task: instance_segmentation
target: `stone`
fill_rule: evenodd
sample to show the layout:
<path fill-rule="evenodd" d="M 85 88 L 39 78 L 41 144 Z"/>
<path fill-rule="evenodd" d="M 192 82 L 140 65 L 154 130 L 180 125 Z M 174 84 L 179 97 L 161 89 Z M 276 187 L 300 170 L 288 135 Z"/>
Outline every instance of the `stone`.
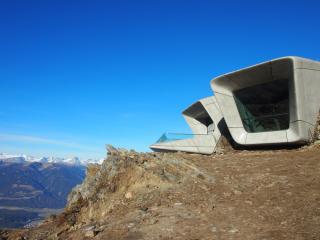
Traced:
<path fill-rule="evenodd" d="M 126 200 L 127 199 L 131 199 L 133 196 L 132 192 L 127 192 L 125 195 Z"/>
<path fill-rule="evenodd" d="M 135 224 L 133 223 L 129 223 L 128 226 L 128 228 L 131 228 L 135 226 Z"/>
<path fill-rule="evenodd" d="M 234 190 L 234 194 L 237 195 L 241 195 L 242 193 L 242 192 L 238 190 Z"/>
<path fill-rule="evenodd" d="M 109 144 L 106 144 L 107 154 L 109 155 L 113 155 L 118 154 L 118 150 L 116 148 Z"/>
<path fill-rule="evenodd" d="M 232 233 L 237 233 L 239 230 L 237 228 L 233 228 L 228 231 L 228 232 L 234 234 Z"/>
<path fill-rule="evenodd" d="M 158 219 L 154 219 L 154 218 L 150 220 L 149 223 L 151 225 L 158 223 L 160 221 Z"/>
<path fill-rule="evenodd" d="M 141 207 L 140 210 L 146 212 L 150 209 L 147 207 Z"/>
<path fill-rule="evenodd" d="M 85 237 L 95 237 L 96 235 L 95 231 L 94 230 L 90 230 L 85 232 Z"/>
<path fill-rule="evenodd" d="M 96 236 L 101 230 L 99 230 L 95 227 L 97 226 L 90 226 L 84 229 L 85 231 L 84 235 L 86 236 L 84 237 L 89 237 L 91 238 Z"/>

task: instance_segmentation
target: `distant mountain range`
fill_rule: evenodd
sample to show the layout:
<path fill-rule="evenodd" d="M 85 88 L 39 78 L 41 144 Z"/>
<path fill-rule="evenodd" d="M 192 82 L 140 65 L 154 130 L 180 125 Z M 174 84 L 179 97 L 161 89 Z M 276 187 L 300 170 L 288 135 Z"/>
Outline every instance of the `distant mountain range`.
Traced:
<path fill-rule="evenodd" d="M 41 157 L 39 158 L 24 154 L 12 154 L 0 153 L 0 161 L 4 162 L 17 163 L 37 162 L 44 163 L 57 163 L 71 165 L 81 165 L 85 166 L 90 163 L 98 164 L 102 163 L 104 159 L 80 159 L 77 157 L 68 158 L 50 157 Z"/>
<path fill-rule="evenodd" d="M 85 167 L 81 165 L 72 165 L 56 163 L 24 162 L 25 163 L 0 162 L 0 207 L 6 206 L 11 207 L 45 208 L 63 208 L 66 202 L 67 195 L 74 186 L 82 182 L 85 175 Z"/>
<path fill-rule="evenodd" d="M 24 154 L 16 155 L 0 153 L 0 227 L 22 227 L 36 221 L 43 219 L 45 216 L 54 212 L 58 209 L 64 208 L 68 195 L 72 188 L 83 181 L 85 173 L 87 163 L 101 163 L 103 160 L 81 160 L 76 157 L 70 159 L 49 157 L 35 158 Z"/>

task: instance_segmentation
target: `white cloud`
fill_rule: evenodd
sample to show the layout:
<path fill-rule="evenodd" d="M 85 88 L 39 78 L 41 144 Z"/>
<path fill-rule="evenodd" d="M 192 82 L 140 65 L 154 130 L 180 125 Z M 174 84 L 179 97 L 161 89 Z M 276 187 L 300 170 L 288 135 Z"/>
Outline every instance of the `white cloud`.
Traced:
<path fill-rule="evenodd" d="M 26 135 L 8 134 L 0 134 L 0 141 L 20 142 L 29 143 L 41 144 L 54 145 L 62 146 L 72 148 L 80 149 L 84 151 L 98 151 L 102 149 L 100 149 L 91 147 L 77 143 L 70 141 L 62 140 L 58 140 L 47 138 L 35 136 Z"/>

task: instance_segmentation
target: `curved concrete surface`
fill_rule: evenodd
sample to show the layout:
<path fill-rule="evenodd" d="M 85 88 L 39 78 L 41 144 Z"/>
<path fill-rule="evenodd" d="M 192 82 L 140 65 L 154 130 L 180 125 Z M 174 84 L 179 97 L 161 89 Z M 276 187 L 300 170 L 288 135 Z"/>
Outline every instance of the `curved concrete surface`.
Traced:
<path fill-rule="evenodd" d="M 320 63 L 318 62 L 298 57 L 283 57 L 266 62 L 223 75 L 213 79 L 211 82 L 211 86 L 215 94 L 217 101 L 232 137 L 238 144 L 245 145 L 291 144 L 302 144 L 308 142 L 313 131 L 314 126 L 320 106 Z M 288 83 L 287 89 L 288 97 L 288 127 L 279 128 L 277 131 L 263 131 L 261 129 L 256 132 L 251 132 L 245 129 L 247 119 L 241 116 L 239 106 L 236 94 L 243 89 L 249 89 L 259 85 L 270 87 L 269 92 L 274 92 L 278 91 L 280 86 L 271 88 L 272 82 L 277 83 L 285 79 Z M 272 120 L 277 120 L 275 116 Z"/>
<path fill-rule="evenodd" d="M 212 154 L 215 150 L 217 144 L 221 136 L 221 134 L 218 125 L 222 119 L 222 115 L 214 95 L 200 100 L 196 102 L 184 110 L 182 114 L 186 121 L 190 127 L 193 133 L 192 137 L 187 139 L 171 141 L 163 142 L 159 142 L 151 145 L 150 148 L 155 151 L 179 151 L 199 153 L 208 154 Z"/>

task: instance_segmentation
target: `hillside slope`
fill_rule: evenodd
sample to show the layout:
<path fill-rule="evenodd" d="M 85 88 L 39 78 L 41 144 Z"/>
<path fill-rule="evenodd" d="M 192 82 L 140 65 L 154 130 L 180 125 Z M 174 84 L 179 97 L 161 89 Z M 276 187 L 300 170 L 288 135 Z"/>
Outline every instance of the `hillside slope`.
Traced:
<path fill-rule="evenodd" d="M 67 196 L 72 188 L 83 181 L 85 172 L 84 167 L 51 163 L 15 163 L 1 162 L 0 160 L 0 174 L 1 178 L 0 185 L 0 206 L 20 207 L 39 208 L 63 208 L 66 203 Z"/>
<path fill-rule="evenodd" d="M 1 178 L 0 185 L 0 227 L 21 227 L 35 220 L 43 219 L 43 216 L 53 212 L 58 212 L 54 209 L 62 209 L 66 204 L 67 196 L 70 192 L 72 188 L 83 181 L 86 169 L 82 166 L 77 166 L 62 164 L 33 162 L 35 163 L 23 162 L 9 162 L 0 161 L 0 174 Z"/>
<path fill-rule="evenodd" d="M 101 166 L 92 165 L 88 168 L 86 180 L 70 194 L 68 205 L 64 213 L 52 217 L 39 227 L 31 230 L 2 231 L 3 238 L 16 239 L 22 236 L 27 239 L 189 239 L 320 239 L 320 149 L 318 145 L 294 150 L 260 151 L 238 151 L 217 155 L 208 156 L 178 153 L 136 153 L 110 148 L 108 157 Z"/>

